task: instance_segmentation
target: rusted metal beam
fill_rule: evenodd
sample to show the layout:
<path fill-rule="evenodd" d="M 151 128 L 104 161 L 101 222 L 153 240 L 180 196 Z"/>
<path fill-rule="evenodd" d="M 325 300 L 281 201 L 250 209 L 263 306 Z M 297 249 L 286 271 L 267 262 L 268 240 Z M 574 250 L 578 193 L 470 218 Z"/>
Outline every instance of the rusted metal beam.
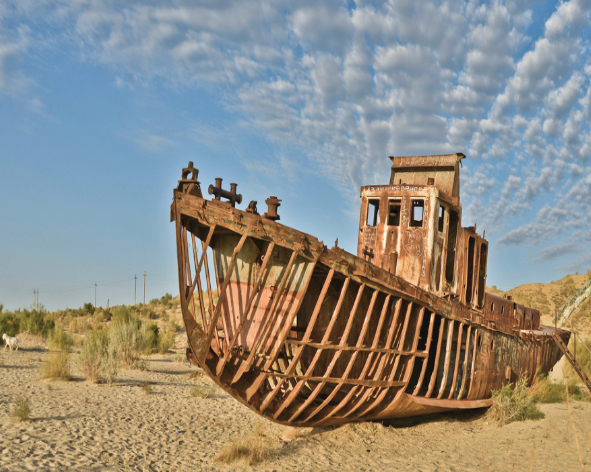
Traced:
<path fill-rule="evenodd" d="M 286 377 L 292 376 L 294 372 L 306 345 L 310 345 L 308 342 L 317 320 L 321 308 L 334 275 L 334 269 L 331 269 L 326 278 L 312 314 L 302 340 L 299 344 L 298 348 L 285 372 Z M 260 409 L 261 412 L 265 410 L 278 393 L 283 384 L 284 379 L 282 376 L 279 382 L 262 403 Z M 288 344 L 295 344 L 292 340 L 288 340 Z"/>
<path fill-rule="evenodd" d="M 394 315 L 390 327 L 386 343 L 386 347 L 390 346 L 393 342 L 394 334 L 397 326 L 402 304 L 402 299 L 398 299 L 396 303 Z M 344 415 L 344 417 L 349 417 L 362 406 L 373 391 L 373 387 L 365 391 L 360 397 L 356 404 L 348 411 Z M 387 360 L 390 356 L 390 354 L 383 354 L 380 359 L 379 364 L 373 377 L 373 380 L 377 380 L 381 379 L 383 370 L 384 370 Z"/>
<path fill-rule="evenodd" d="M 434 389 L 437 377 L 440 358 L 442 340 L 444 331 L 445 331 L 444 327 L 445 323 L 445 318 L 441 320 L 439 332 L 437 348 L 436 349 L 436 354 L 435 361 L 429 384 L 428 390 L 425 396 L 428 398 L 430 397 Z"/>
<path fill-rule="evenodd" d="M 288 422 L 293 422 L 317 396 L 325 385 L 335 365 L 339 358 L 342 351 L 336 351 L 324 374 L 323 378 L 325 379 L 322 383 L 315 388 L 308 398 L 293 415 L 289 418 Z M 357 293 L 356 299 L 349 315 L 341 340 L 340 344 L 345 345 L 347 341 L 359 303 L 366 285 L 361 285 Z"/>
<path fill-rule="evenodd" d="M 252 383 L 252 384 L 246 391 L 247 399 L 251 399 L 253 395 L 257 392 L 264 380 L 268 375 L 268 370 L 275 361 L 281 349 L 285 347 L 285 342 L 289 332 L 292 328 L 294 319 L 298 312 L 303 301 L 303 296 L 301 296 L 295 306 L 291 310 L 281 331 L 269 358 L 263 365 L 262 370 Z M 309 284 L 312 278 L 312 274 L 305 282 L 305 285 L 302 291 L 306 293 Z M 313 273 L 316 262 L 312 262 L 313 266 L 309 269 L 311 273 Z M 306 271 L 305 265 L 302 270 Z"/>
<path fill-rule="evenodd" d="M 252 304 L 259 291 L 262 282 L 266 275 L 266 269 L 268 265 L 275 246 L 275 242 L 271 242 L 268 246 L 259 273 L 258 279 L 252 287 L 252 291 L 249 297 L 242 313 L 234 335 L 223 358 L 218 363 L 216 370 L 216 375 L 221 376 L 226 365 L 232 353 L 232 349 L 233 349 L 251 310 Z"/>
<path fill-rule="evenodd" d="M 391 296 L 387 295 L 384 302 L 377 327 L 375 332 L 373 341 L 366 361 L 357 381 L 357 386 L 353 387 L 343 400 L 324 417 L 325 420 L 335 415 L 339 411 L 347 405 L 348 405 L 352 397 L 363 387 L 359 383 L 359 381 L 364 381 L 370 366 L 372 358 L 377 351 L 375 349 L 379 342 L 379 339 L 385 318 L 390 301 Z M 359 347 L 358 352 L 363 352 L 363 349 Z"/>
<path fill-rule="evenodd" d="M 452 399 L 454 393 L 456 388 L 456 384 L 458 372 L 458 368 L 460 360 L 460 356 L 462 351 L 461 349 L 463 344 L 462 337 L 464 324 L 460 323 L 458 335 L 455 363 L 454 372 L 451 386 L 449 396 L 448 394 L 448 399 Z"/>
<path fill-rule="evenodd" d="M 426 358 L 424 360 L 420 376 L 416 386 L 413 392 L 413 395 L 417 395 L 421 389 L 424 378 L 426 372 L 428 361 L 428 355 L 432 339 L 432 335 L 436 316 L 435 312 L 432 312 L 431 315 L 426 346 L 424 353 Z"/>
<path fill-rule="evenodd" d="M 242 363 L 234 377 L 232 383 L 237 382 L 246 370 L 250 369 L 252 365 L 259 346 L 265 337 L 269 329 L 276 320 L 277 313 L 277 307 L 283 295 L 283 292 L 288 279 L 290 278 L 290 274 L 298 254 L 297 251 L 293 251 L 286 267 L 281 281 L 273 302 L 271 309 L 265 319 L 265 323 L 256 338 L 251 348 L 251 351 L 246 361 Z"/>
<path fill-rule="evenodd" d="M 234 250 L 226 272 L 224 275 L 224 281 L 218 295 L 218 300 L 216 304 L 215 310 L 210 323 L 206 340 L 206 346 L 209 348 L 212 339 L 214 335 L 214 330 L 216 330 L 217 321 L 221 312 L 222 307 L 225 300 L 226 290 L 231 280 L 237 257 L 248 236 L 243 234 L 238 244 Z M 214 232 L 210 231 L 210 235 Z M 207 239 L 211 239 L 209 235 Z"/>
<path fill-rule="evenodd" d="M 348 377 L 353 366 L 356 358 L 360 351 L 359 350 L 355 350 L 352 355 L 344 372 L 341 379 L 333 389 L 333 390 L 327 397 L 305 420 L 308 421 L 325 408 L 339 391 L 342 386 L 349 381 Z M 379 291 L 375 290 L 373 294 L 366 314 L 364 320 L 360 334 L 355 347 L 359 347 L 363 343 L 373 312 L 373 310 Z M 354 384 L 360 385 L 359 380 L 354 380 Z"/>
<path fill-rule="evenodd" d="M 321 344 L 325 344 L 329 338 L 332 332 L 332 330 L 340 312 L 344 300 L 350 283 L 350 278 L 347 277 L 342 287 L 340 295 L 325 333 L 321 342 Z M 292 404 L 306 382 L 305 380 L 300 380 L 286 398 L 281 403 L 273 415 L 273 419 L 277 419 L 284 410 Z M 322 351 L 318 348 L 309 366 L 306 371 L 305 376 L 311 376 Z"/>
<path fill-rule="evenodd" d="M 473 326 L 469 325 L 467 334 L 466 339 L 466 344 L 464 360 L 463 364 L 462 379 L 459 392 L 458 393 L 458 400 L 461 399 L 464 393 L 467 382 L 468 372 L 468 365 L 470 354 L 470 340 L 472 327 Z"/>
<path fill-rule="evenodd" d="M 198 294 L 199 298 L 200 310 L 202 317 L 203 329 L 207 332 L 207 322 L 205 312 L 203 293 L 199 274 L 196 273 L 195 278 L 196 276 Z M 198 263 L 198 257 L 196 245 L 196 240 L 195 235 L 191 233 L 192 241 L 193 254 L 195 267 L 197 267 Z M 194 293 L 191 299 L 194 301 Z M 195 311 L 194 303 L 193 304 L 193 310 Z"/>
<path fill-rule="evenodd" d="M 449 368 L 451 355 L 453 337 L 454 327 L 454 320 L 450 320 L 448 326 L 448 334 L 446 348 L 446 353 L 444 363 L 444 368 L 443 377 L 440 386 L 439 392 L 437 398 L 441 399 L 445 390 L 446 386 Z"/>

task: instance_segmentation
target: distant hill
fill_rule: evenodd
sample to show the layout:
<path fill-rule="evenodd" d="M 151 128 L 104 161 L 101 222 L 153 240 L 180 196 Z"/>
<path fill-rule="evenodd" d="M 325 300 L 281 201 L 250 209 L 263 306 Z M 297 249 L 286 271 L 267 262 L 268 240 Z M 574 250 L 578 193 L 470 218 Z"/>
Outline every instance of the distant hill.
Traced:
<path fill-rule="evenodd" d="M 542 315 L 541 323 L 545 325 L 553 325 L 555 309 L 560 308 L 567 298 L 573 295 L 574 292 L 588 283 L 591 278 L 591 270 L 585 274 L 568 275 L 561 279 L 550 283 L 540 283 L 524 284 L 514 288 L 506 292 L 500 290 L 495 286 L 487 287 L 487 292 L 499 296 L 508 295 L 512 296 L 514 301 L 531 307 L 540 311 Z M 586 301 L 581 304 L 574 312 L 569 319 L 568 326 L 573 326 L 581 332 L 591 332 L 591 296 Z"/>

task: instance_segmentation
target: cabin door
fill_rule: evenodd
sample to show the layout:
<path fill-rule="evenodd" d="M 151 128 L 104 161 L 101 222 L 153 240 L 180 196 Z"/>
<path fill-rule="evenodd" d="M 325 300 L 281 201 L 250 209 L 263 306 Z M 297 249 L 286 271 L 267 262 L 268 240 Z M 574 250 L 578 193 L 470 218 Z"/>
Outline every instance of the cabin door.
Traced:
<path fill-rule="evenodd" d="M 444 254 L 446 229 L 448 224 L 449 212 L 447 207 L 438 202 L 437 215 L 437 224 L 435 234 L 435 241 L 433 247 L 433 259 L 432 272 L 431 289 L 436 292 L 440 292 L 442 283 L 443 271 L 443 260 Z"/>

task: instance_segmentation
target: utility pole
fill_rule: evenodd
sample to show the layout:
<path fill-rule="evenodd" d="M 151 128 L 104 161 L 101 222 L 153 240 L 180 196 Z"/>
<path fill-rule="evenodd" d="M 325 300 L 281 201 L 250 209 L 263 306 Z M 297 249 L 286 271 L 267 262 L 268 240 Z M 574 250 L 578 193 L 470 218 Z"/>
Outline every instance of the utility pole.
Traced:
<path fill-rule="evenodd" d="M 95 281 L 95 295 L 94 306 L 96 309 L 96 305 L 97 289 L 97 284 Z"/>
<path fill-rule="evenodd" d="M 36 289 L 34 289 L 34 300 L 33 309 L 36 310 Z"/>
<path fill-rule="evenodd" d="M 135 273 L 134 278 L 134 307 L 136 304 L 136 299 L 137 281 L 137 276 Z"/>
<path fill-rule="evenodd" d="M 145 306 L 145 296 L 146 280 L 146 273 L 144 270 L 144 278 L 143 295 L 143 303 Z"/>

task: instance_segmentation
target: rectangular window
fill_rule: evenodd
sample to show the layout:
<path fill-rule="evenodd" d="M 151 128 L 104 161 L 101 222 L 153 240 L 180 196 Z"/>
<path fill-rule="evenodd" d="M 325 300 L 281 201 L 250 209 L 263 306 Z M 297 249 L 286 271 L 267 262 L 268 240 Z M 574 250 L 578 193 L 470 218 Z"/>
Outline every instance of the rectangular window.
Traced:
<path fill-rule="evenodd" d="M 443 232 L 444 228 L 444 221 L 445 211 L 445 207 L 441 206 L 439 208 L 438 227 L 438 232 Z"/>
<path fill-rule="evenodd" d="M 410 227 L 423 227 L 423 220 L 424 200 L 412 200 L 411 203 L 412 208 L 411 210 L 411 214 Z"/>
<path fill-rule="evenodd" d="M 446 280 L 450 283 L 454 282 L 455 265 L 456 243 L 458 228 L 459 221 L 459 217 L 457 213 L 452 210 L 449 214 L 448 235 L 447 248 L 446 271 Z"/>
<path fill-rule="evenodd" d="M 388 226 L 400 226 L 400 222 L 401 200 L 390 200 L 389 203 Z"/>
<path fill-rule="evenodd" d="M 367 217 L 366 226 L 377 226 L 379 219 L 379 199 L 368 199 Z"/>

